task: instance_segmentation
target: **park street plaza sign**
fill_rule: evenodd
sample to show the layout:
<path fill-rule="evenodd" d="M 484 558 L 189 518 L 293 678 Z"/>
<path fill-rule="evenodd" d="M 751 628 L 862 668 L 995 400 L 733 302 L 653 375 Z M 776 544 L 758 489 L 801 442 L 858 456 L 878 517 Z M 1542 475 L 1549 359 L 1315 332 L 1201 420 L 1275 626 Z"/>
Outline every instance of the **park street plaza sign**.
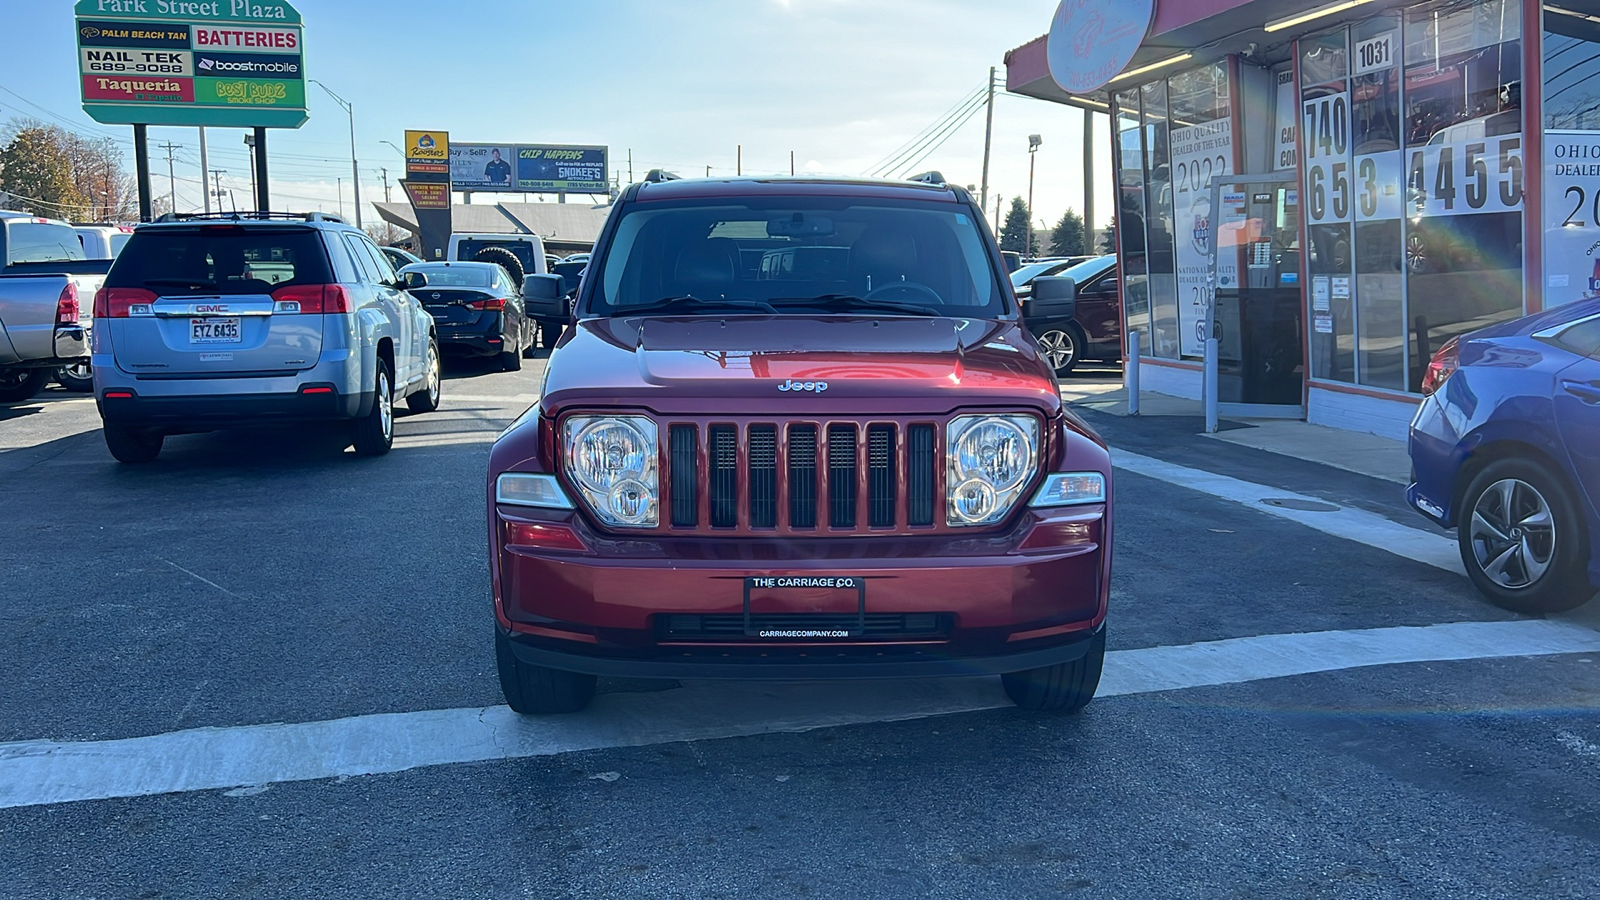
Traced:
<path fill-rule="evenodd" d="M 285 0 L 80 0 L 76 4 L 76 38 L 84 112 L 104 124 L 297 128 L 307 120 L 302 20 L 300 14 Z"/>
<path fill-rule="evenodd" d="M 1055 14 L 1047 40 L 1047 61 L 1053 80 L 1068 94 L 1087 94 L 1105 86 L 1127 66 L 1139 48 L 1150 26 L 1154 11 L 1154 0 L 1062 0 Z"/>

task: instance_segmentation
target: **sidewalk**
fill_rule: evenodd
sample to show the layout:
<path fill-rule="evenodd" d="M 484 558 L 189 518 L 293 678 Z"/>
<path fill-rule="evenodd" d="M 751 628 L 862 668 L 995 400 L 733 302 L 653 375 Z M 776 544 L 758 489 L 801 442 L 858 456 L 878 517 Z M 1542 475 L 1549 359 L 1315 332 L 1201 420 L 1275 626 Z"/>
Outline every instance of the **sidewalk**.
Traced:
<path fill-rule="evenodd" d="M 1325 465 L 1403 485 L 1409 484 L 1410 462 L 1405 444 L 1377 436 L 1284 419 L 1247 419 L 1232 417 L 1223 420 L 1218 433 L 1205 437 Z M 1074 406 L 1120 416 L 1127 416 L 1127 395 L 1119 375 L 1100 379 L 1092 376 L 1086 379 L 1069 379 L 1062 384 L 1062 399 Z M 1141 417 L 1184 417 L 1203 418 L 1204 412 L 1201 402 L 1145 391 L 1141 396 Z"/>

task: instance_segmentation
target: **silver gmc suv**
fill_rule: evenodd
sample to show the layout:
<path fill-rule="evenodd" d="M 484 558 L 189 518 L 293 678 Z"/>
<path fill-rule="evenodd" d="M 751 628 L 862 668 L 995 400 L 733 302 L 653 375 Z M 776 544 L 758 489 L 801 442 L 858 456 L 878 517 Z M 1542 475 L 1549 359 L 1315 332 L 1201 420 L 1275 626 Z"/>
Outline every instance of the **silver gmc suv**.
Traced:
<path fill-rule="evenodd" d="M 388 452 L 393 439 L 393 403 L 403 398 L 416 413 L 436 410 L 440 395 L 440 361 L 432 317 L 405 289 L 391 264 L 366 235 L 332 215 L 233 214 L 183 216 L 139 226 L 114 264 L 94 302 L 96 324 L 91 339 L 94 390 L 110 452 L 123 463 L 150 462 L 160 453 L 165 435 L 282 421 L 349 420 L 355 451 L 371 456 Z"/>

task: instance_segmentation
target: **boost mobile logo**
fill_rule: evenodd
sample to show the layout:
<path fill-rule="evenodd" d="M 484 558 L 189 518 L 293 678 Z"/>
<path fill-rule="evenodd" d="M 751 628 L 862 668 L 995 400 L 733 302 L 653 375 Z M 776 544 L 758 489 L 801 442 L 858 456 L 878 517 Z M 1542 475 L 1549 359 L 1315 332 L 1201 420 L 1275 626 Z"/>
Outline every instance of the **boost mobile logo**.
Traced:
<path fill-rule="evenodd" d="M 796 382 L 788 379 L 785 383 L 779 386 L 779 391 L 790 392 L 808 392 L 821 393 L 827 390 L 828 386 L 827 382 Z"/>

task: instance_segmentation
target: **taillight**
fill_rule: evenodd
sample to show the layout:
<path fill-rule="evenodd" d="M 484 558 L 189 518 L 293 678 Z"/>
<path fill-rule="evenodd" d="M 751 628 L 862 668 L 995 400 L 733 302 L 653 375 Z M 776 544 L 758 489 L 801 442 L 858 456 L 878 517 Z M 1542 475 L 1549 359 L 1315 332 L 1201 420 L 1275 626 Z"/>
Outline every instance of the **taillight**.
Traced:
<path fill-rule="evenodd" d="M 1421 386 L 1421 391 L 1424 396 L 1431 396 L 1439 390 L 1445 382 L 1459 367 L 1459 347 L 1457 338 L 1451 338 L 1440 349 L 1428 364 Z"/>
<path fill-rule="evenodd" d="M 148 306 L 157 300 L 156 294 L 147 290 L 136 288 L 103 288 L 94 296 L 93 315 L 97 318 L 125 318 L 130 316 L 130 309 L 134 306 Z"/>
<path fill-rule="evenodd" d="M 500 311 L 504 309 L 505 305 L 505 299 L 501 297 L 494 297 L 480 300 L 470 301 L 467 305 L 468 309 L 483 311 Z"/>
<path fill-rule="evenodd" d="M 275 312 L 299 312 L 305 314 L 324 314 L 347 313 L 351 308 L 350 296 L 345 288 L 338 284 L 306 284 L 281 287 L 271 293 L 275 303 Z"/>
<path fill-rule="evenodd" d="M 57 325 L 74 325 L 78 323 L 80 315 L 80 304 L 78 291 L 76 286 L 73 282 L 69 281 L 64 287 L 58 299 L 56 318 Z"/>

